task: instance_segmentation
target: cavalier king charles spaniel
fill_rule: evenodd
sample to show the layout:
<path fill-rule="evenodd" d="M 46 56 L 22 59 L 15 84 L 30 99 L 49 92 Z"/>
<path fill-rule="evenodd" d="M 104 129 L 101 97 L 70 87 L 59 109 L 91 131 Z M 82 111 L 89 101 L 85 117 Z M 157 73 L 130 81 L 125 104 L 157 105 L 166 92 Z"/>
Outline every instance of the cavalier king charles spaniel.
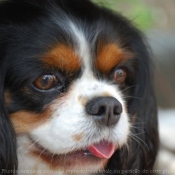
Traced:
<path fill-rule="evenodd" d="M 55 175 L 78 174 L 141 174 L 150 173 L 154 163 L 158 148 L 157 117 L 157 111 L 153 88 L 151 68 L 148 50 L 141 33 L 125 18 L 104 8 L 96 6 L 88 0 L 2 0 L 0 4 L 0 142 L 0 168 L 1 174 L 44 174 Z"/>

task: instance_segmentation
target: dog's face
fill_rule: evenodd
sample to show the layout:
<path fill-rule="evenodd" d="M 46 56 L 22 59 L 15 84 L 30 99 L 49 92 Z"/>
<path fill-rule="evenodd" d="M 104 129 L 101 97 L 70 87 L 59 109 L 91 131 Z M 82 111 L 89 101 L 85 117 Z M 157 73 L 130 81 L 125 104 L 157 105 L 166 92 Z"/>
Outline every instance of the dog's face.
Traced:
<path fill-rule="evenodd" d="M 10 118 L 17 136 L 19 154 L 22 155 L 21 161 L 25 157 L 29 157 L 37 167 L 41 162 L 49 167 L 56 169 L 79 169 L 103 169 L 115 151 L 126 145 L 131 132 L 130 128 L 133 124 L 135 118 L 129 115 L 137 115 L 137 111 L 132 112 L 131 108 L 133 101 L 132 97 L 135 93 L 144 90 L 137 90 L 138 86 L 143 87 L 143 79 L 140 83 L 140 77 L 147 74 L 139 71 L 142 67 L 141 63 L 144 60 L 139 61 L 143 48 L 139 50 L 138 47 L 144 47 L 139 33 L 124 19 L 119 16 L 114 16 L 108 12 L 96 7 L 88 1 L 83 1 L 75 0 L 71 2 L 67 1 L 63 2 L 57 1 L 50 3 L 46 1 L 41 2 L 30 1 L 32 2 L 25 1 L 2 3 L 2 7 L 6 8 L 6 12 L 0 12 L 6 14 L 11 10 L 12 16 L 6 16 L 6 22 L 2 22 L 1 18 L 2 27 L 0 28 L 4 42 L 3 59 L 5 63 L 6 70 L 4 91 L 5 101 Z M 28 164 L 32 165 L 32 162 L 26 158 L 26 162 L 18 162 L 22 167 Z M 138 98 L 144 94 L 138 94 L 134 98 Z M 92 9 L 93 13 L 88 11 Z"/>

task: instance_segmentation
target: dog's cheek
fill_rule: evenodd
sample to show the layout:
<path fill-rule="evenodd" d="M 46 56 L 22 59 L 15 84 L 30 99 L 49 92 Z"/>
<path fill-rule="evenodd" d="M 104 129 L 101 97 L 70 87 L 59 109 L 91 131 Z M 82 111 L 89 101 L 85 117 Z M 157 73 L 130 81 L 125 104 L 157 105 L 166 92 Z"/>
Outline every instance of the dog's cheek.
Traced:
<path fill-rule="evenodd" d="M 41 113 L 37 113 L 26 111 L 21 110 L 14 113 L 10 114 L 10 118 L 15 130 L 16 134 L 21 134 L 23 133 L 28 134 L 34 129 L 42 125 L 47 122 L 48 118 L 49 120 L 52 114 L 51 110 L 48 107 L 48 109 Z"/>

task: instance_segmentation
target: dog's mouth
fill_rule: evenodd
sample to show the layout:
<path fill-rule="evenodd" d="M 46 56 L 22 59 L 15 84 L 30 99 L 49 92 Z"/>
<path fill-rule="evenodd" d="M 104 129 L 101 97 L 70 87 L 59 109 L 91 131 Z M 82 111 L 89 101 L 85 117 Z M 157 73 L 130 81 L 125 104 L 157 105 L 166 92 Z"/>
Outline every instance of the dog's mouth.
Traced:
<path fill-rule="evenodd" d="M 102 141 L 101 142 L 94 144 L 91 145 L 87 148 L 90 153 L 97 157 L 101 158 L 105 158 L 109 159 L 113 154 L 115 150 L 115 146 L 112 142 Z"/>
<path fill-rule="evenodd" d="M 100 161 L 104 161 L 109 159 L 113 154 L 116 148 L 115 144 L 114 143 L 103 140 L 98 143 L 92 144 L 84 148 L 78 150 L 72 151 L 68 153 L 64 154 L 56 154 L 52 153 L 48 150 L 41 146 L 40 144 L 36 143 L 35 144 L 35 148 L 36 148 L 33 152 L 33 153 L 45 162 L 49 163 L 51 167 L 52 165 L 53 167 L 68 166 L 73 166 L 76 164 L 87 164 L 89 161 L 92 165 L 92 163 L 96 163 Z M 64 162 L 64 166 L 63 164 Z"/>

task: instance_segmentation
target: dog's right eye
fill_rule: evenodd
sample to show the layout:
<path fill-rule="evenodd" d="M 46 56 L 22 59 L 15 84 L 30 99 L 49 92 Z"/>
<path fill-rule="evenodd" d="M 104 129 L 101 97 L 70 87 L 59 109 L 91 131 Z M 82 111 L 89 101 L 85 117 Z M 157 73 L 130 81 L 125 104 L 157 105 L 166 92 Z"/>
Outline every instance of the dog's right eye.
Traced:
<path fill-rule="evenodd" d="M 35 87 L 41 90 L 49 90 L 57 86 L 61 85 L 61 81 L 59 80 L 57 76 L 50 74 L 46 75 L 43 75 L 39 77 L 35 80 L 33 84 L 34 84 Z"/>

